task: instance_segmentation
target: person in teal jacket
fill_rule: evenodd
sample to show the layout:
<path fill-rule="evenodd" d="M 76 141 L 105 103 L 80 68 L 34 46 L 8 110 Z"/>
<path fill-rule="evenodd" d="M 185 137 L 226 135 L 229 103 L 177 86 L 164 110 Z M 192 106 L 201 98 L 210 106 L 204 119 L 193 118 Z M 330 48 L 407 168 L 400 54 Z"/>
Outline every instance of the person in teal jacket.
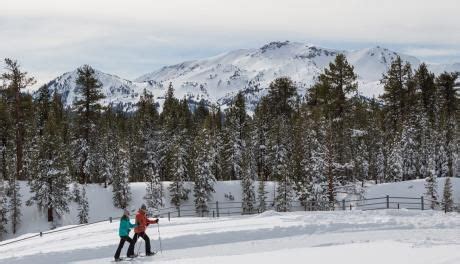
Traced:
<path fill-rule="evenodd" d="M 121 260 L 120 258 L 120 254 L 125 242 L 128 241 L 130 244 L 134 242 L 133 241 L 129 236 L 130 229 L 137 226 L 137 224 L 131 224 L 129 217 L 130 213 L 126 208 L 123 215 L 120 220 L 119 231 L 120 241 L 114 257 L 116 262 L 117 261 Z"/>

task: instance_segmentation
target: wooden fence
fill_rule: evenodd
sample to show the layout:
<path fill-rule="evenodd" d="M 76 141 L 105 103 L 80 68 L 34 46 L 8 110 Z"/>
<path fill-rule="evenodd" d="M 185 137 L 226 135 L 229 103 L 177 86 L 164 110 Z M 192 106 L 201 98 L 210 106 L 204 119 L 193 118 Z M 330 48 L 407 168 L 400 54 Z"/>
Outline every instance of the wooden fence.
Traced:
<path fill-rule="evenodd" d="M 446 205 L 441 202 L 436 203 L 423 197 L 400 197 L 387 195 L 382 197 L 360 199 L 358 200 L 343 200 L 334 202 L 333 210 L 374 210 L 397 209 L 422 210 L 440 210 L 447 211 Z M 197 211 L 193 205 L 184 205 L 177 207 L 163 208 L 150 214 L 155 217 L 167 218 L 169 222 L 173 217 L 220 217 L 224 216 L 257 214 L 262 213 L 256 206 L 251 210 L 247 211 L 243 211 L 242 202 L 237 202 L 233 201 L 223 202 L 216 201 L 209 204 L 207 210 Z M 273 210 L 286 212 L 303 211 L 329 211 L 332 209 L 324 202 L 305 202 L 295 201 L 286 206 L 281 207 L 272 201 L 266 201 L 265 206 L 266 210 Z M 100 220 L 95 222 L 40 232 L 29 236 L 16 239 L 3 243 L 0 242 L 0 247 L 6 245 L 23 241 L 53 233 L 64 232 L 73 229 L 108 221 L 111 223 L 121 217 L 109 217 L 109 219 Z M 460 212 L 460 203 L 454 204 L 454 211 Z M 435 208 L 431 208 L 433 204 Z"/>

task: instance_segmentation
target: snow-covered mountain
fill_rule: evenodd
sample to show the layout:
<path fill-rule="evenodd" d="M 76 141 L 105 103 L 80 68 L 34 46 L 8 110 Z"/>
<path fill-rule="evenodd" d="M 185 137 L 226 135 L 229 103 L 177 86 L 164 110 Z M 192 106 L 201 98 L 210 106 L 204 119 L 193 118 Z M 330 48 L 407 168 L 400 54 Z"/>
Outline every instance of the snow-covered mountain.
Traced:
<path fill-rule="evenodd" d="M 97 77 L 103 86 L 102 87 L 102 93 L 107 97 L 101 101 L 103 105 L 113 104 L 114 105 L 121 105 L 127 109 L 131 109 L 133 104 L 139 99 L 139 87 L 131 81 L 123 79 L 115 75 L 105 73 L 95 70 Z M 78 95 L 76 88 L 77 70 L 74 71 L 65 73 L 48 83 L 48 87 L 52 92 L 56 91 L 62 95 L 62 99 L 65 105 L 70 106 L 74 103 Z"/>
<path fill-rule="evenodd" d="M 378 46 L 355 51 L 351 51 L 328 49 L 302 43 L 285 41 L 286 42 L 272 42 L 257 49 L 243 49 L 232 51 L 212 57 L 196 60 L 183 62 L 179 64 L 164 67 L 156 71 L 141 76 L 133 81 L 129 81 L 113 75 L 97 72 L 99 78 L 103 85 L 103 91 L 106 95 L 103 104 L 110 104 L 121 105 L 126 109 L 131 109 L 138 100 L 141 93 L 145 89 L 152 93 L 160 104 L 169 83 L 173 84 L 177 98 L 186 97 L 191 102 L 198 102 L 203 99 L 210 103 L 217 103 L 225 108 L 238 91 L 243 91 L 250 105 L 254 106 L 261 96 L 266 94 L 266 89 L 275 78 L 283 76 L 288 76 L 295 82 L 302 94 L 313 84 L 315 79 L 334 58 L 339 53 L 343 53 L 354 66 L 359 77 L 360 93 L 365 96 L 379 95 L 383 90 L 379 82 L 382 75 L 388 68 L 391 62 L 399 55 L 402 59 L 411 63 L 415 68 L 422 62 L 415 57 L 395 52 Z M 50 82 L 49 88 L 63 94 L 66 105 L 71 105 L 75 97 L 75 86 L 76 70 L 65 74 Z M 446 71 L 460 70 L 460 63 L 450 65 L 429 65 L 435 73 Z"/>

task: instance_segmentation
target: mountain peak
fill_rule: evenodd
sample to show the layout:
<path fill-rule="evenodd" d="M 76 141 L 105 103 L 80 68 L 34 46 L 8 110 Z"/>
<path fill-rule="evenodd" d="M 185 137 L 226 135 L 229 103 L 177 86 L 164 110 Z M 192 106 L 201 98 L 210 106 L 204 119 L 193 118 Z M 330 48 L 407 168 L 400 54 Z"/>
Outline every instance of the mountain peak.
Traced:
<path fill-rule="evenodd" d="M 265 45 L 260 48 L 261 52 L 264 53 L 268 51 L 268 50 L 272 50 L 279 49 L 290 44 L 291 42 L 287 40 L 283 42 L 278 41 L 274 41 L 269 43 Z"/>

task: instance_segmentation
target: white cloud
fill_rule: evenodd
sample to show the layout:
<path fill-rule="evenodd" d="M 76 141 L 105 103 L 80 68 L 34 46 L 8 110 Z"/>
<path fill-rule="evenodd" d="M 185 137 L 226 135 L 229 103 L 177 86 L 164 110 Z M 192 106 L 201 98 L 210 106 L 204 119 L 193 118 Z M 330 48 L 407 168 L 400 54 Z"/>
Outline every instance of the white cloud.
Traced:
<path fill-rule="evenodd" d="M 229 49 L 255 47 L 271 40 L 296 40 L 312 42 L 359 43 L 393 44 L 404 48 L 412 46 L 435 46 L 440 48 L 433 49 L 429 48 L 407 49 L 410 54 L 422 56 L 451 56 L 460 44 L 460 6 L 457 0 L 336 0 L 176 0 L 120 0 L 1 0 L 0 29 L 0 58 L 7 57 L 17 58 L 32 71 L 40 73 L 40 79 L 70 70 L 84 63 L 90 63 L 103 70 L 110 71 L 123 77 L 132 78 L 163 65 L 215 54 Z"/>
<path fill-rule="evenodd" d="M 300 33 L 318 38 L 371 41 L 414 42 L 422 41 L 433 43 L 451 43 L 460 44 L 460 25 L 458 15 L 460 8 L 457 0 L 434 1 L 430 0 L 308 0 L 234 0 L 230 1 L 208 0 L 170 0 L 166 1 L 148 0 L 119 1 L 109 0 L 40 0 L 8 0 L 2 7 L 5 13 L 16 16 L 34 16 L 38 14 L 48 17 L 61 16 L 81 18 L 81 23 L 88 19 L 117 20 L 122 23 L 147 23 L 152 27 L 178 26 L 186 30 L 220 30 L 237 31 L 249 29 L 256 30 L 284 30 Z"/>

